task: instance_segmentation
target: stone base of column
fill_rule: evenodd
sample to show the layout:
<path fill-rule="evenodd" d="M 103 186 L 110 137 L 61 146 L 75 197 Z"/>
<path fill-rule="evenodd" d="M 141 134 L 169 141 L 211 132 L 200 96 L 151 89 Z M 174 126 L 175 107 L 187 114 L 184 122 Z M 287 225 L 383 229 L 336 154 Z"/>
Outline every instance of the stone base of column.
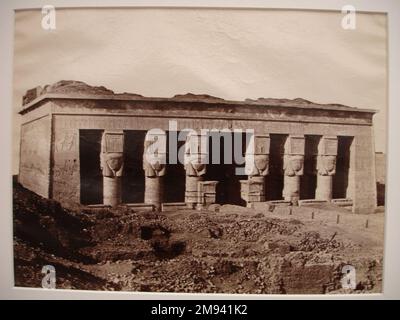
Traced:
<path fill-rule="evenodd" d="M 185 193 L 185 202 L 189 208 L 195 208 L 196 205 L 198 201 L 198 182 L 202 181 L 204 177 L 200 176 L 188 176 L 187 174 L 186 178 Z"/>
<path fill-rule="evenodd" d="M 145 177 L 145 197 L 144 202 L 147 204 L 153 204 L 156 210 L 161 210 L 161 206 L 163 199 L 163 181 L 162 177 Z"/>
<path fill-rule="evenodd" d="M 246 203 L 247 207 L 251 207 L 251 204 L 255 202 L 264 202 L 265 200 L 265 177 L 263 176 L 250 176 L 249 175 L 248 180 L 244 180 L 240 181 L 241 185 L 241 198 L 246 201 Z"/>
<path fill-rule="evenodd" d="M 317 183 L 316 194 L 315 198 L 318 200 L 326 200 L 330 201 L 332 198 L 332 175 L 320 175 L 320 173 L 317 177 Z"/>
<path fill-rule="evenodd" d="M 210 204 L 215 204 L 216 200 L 216 189 L 218 182 L 219 181 L 201 181 L 199 182 L 198 183 L 198 202 L 196 208 L 200 210 L 203 209 L 207 208 Z"/>
<path fill-rule="evenodd" d="M 300 176 L 294 175 L 296 176 L 291 176 L 285 175 L 284 178 L 284 185 L 283 194 L 284 200 L 289 201 L 290 201 L 295 204 L 297 204 L 299 199 L 300 193 Z"/>
<path fill-rule="evenodd" d="M 121 177 L 103 177 L 103 204 L 105 205 L 116 206 L 120 204 L 121 202 Z"/>

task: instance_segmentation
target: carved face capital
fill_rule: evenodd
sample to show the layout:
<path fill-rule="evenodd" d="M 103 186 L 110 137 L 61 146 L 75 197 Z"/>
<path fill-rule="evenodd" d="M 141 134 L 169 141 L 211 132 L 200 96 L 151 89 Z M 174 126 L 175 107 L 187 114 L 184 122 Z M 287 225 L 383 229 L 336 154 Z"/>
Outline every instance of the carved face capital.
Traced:
<path fill-rule="evenodd" d="M 264 176 L 268 174 L 269 166 L 269 156 L 267 155 L 256 155 L 255 160 L 255 165 L 258 170 L 259 174 L 260 175 Z"/>
<path fill-rule="evenodd" d="M 155 177 L 164 176 L 166 171 L 166 165 L 158 161 L 150 163 L 151 162 L 143 161 L 143 168 L 145 172 L 145 176 L 150 177 Z"/>
<path fill-rule="evenodd" d="M 186 175 L 191 176 L 201 176 L 205 174 L 206 172 L 206 166 L 208 159 L 208 158 L 207 154 L 203 154 L 198 152 L 188 152 L 185 154 L 184 161 L 184 166 L 186 171 Z"/>
<path fill-rule="evenodd" d="M 108 177 L 118 177 L 122 175 L 123 169 L 123 164 L 124 160 L 123 155 L 124 135 L 122 131 L 115 132 L 105 131 L 102 137 L 101 146 L 100 165 L 102 170 L 103 176 Z"/>
<path fill-rule="evenodd" d="M 190 176 L 201 176 L 205 174 L 206 172 L 206 165 L 202 160 L 201 158 L 196 157 L 192 157 L 186 162 L 185 166 L 186 174 Z"/>
<path fill-rule="evenodd" d="M 143 168 L 145 172 L 146 177 L 155 177 L 164 176 L 166 171 L 166 165 L 167 161 L 166 156 L 166 145 L 167 141 L 165 132 L 158 130 L 151 130 L 147 132 L 144 143 L 143 164 Z"/>
<path fill-rule="evenodd" d="M 322 155 L 318 157 L 318 162 L 317 169 L 319 174 L 322 175 L 334 175 L 336 171 L 336 156 L 332 155 Z"/>
<path fill-rule="evenodd" d="M 247 175 L 252 176 L 264 176 L 268 175 L 269 171 L 269 155 L 265 154 L 266 155 L 247 155 L 246 158 L 246 164 L 245 171 Z"/>
<path fill-rule="evenodd" d="M 117 177 L 122 175 L 123 167 L 123 154 L 121 153 L 102 153 L 101 158 L 101 167 L 103 175 L 103 176 L 108 177 Z"/>
<path fill-rule="evenodd" d="M 300 155 L 285 155 L 284 158 L 284 167 L 283 167 L 285 175 L 290 176 L 296 176 L 303 175 L 304 156 Z"/>
<path fill-rule="evenodd" d="M 143 168 L 147 177 L 155 177 L 164 176 L 166 171 L 166 154 L 153 154 L 145 152 L 143 156 Z"/>

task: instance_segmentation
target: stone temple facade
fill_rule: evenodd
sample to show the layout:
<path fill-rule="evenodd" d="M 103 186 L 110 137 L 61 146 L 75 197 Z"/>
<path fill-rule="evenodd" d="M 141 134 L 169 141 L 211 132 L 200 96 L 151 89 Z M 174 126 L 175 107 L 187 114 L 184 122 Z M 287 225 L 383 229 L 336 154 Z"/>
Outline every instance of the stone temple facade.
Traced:
<path fill-rule="evenodd" d="M 192 207 L 202 208 L 214 203 L 249 206 L 266 202 L 278 205 L 298 205 L 327 202 L 351 208 L 355 213 L 372 212 L 376 206 L 375 153 L 372 120 L 376 111 L 333 104 L 317 104 L 301 99 L 264 99 L 237 101 L 229 101 L 206 95 L 177 95 L 172 98 L 151 98 L 129 93 L 117 94 L 103 87 L 93 87 L 79 81 L 61 81 L 52 85 L 29 90 L 23 98 L 20 152 L 19 182 L 25 187 L 44 197 L 54 199 L 64 204 L 75 203 L 91 206 L 113 206 L 120 205 L 165 210 L 169 208 Z M 199 161 L 220 152 L 220 158 L 229 159 L 237 146 L 225 148 L 235 135 L 240 135 L 243 160 L 240 164 L 222 160 L 218 163 Z M 165 142 L 157 152 L 158 158 L 167 161 L 151 161 L 145 156 L 152 143 L 160 139 Z M 172 161 L 169 147 L 172 143 L 183 149 L 185 161 L 181 163 Z M 188 128 L 193 130 L 183 141 L 177 138 L 182 130 Z M 210 147 L 214 138 L 221 142 L 218 150 Z M 241 130 L 253 130 L 250 142 Z M 239 174 L 235 171 L 239 166 L 251 168 Z M 155 128 L 162 129 L 164 133 L 154 135 L 151 130 Z M 201 129 L 213 129 L 212 134 L 201 134 Z M 171 128 L 171 120 L 177 125 Z"/>

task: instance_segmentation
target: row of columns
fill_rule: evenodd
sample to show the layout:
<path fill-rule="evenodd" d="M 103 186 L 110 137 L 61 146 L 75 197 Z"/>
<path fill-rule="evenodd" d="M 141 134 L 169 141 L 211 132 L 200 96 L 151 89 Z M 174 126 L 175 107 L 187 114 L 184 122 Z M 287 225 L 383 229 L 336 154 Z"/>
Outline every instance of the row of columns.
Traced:
<path fill-rule="evenodd" d="M 204 176 L 206 172 L 206 167 L 208 136 L 200 134 L 192 133 L 186 138 L 184 164 L 186 174 L 185 197 L 185 202 L 190 208 L 199 207 L 215 202 L 217 181 L 204 181 Z M 245 173 L 249 179 L 241 181 L 241 196 L 249 205 L 254 202 L 265 202 L 265 179 L 269 173 L 270 135 L 253 135 L 245 154 Z M 121 178 L 123 170 L 123 157 L 124 135 L 123 131 L 105 131 L 102 136 L 100 162 L 103 175 L 103 201 L 105 205 L 115 206 L 121 203 Z M 144 144 L 143 167 L 145 174 L 145 204 L 151 204 L 159 209 L 163 200 L 163 180 L 166 170 L 166 132 L 147 132 Z M 304 171 L 305 139 L 304 135 L 289 135 L 285 141 L 283 158 L 284 186 L 282 193 L 284 199 L 295 203 L 299 200 L 300 190 L 300 179 Z M 322 136 L 318 144 L 317 167 L 317 179 L 316 200 L 328 200 L 332 200 L 332 177 L 335 173 L 338 141 L 336 136 Z"/>
<path fill-rule="evenodd" d="M 215 203 L 217 181 L 204 181 L 204 176 L 206 172 L 206 166 L 207 152 L 204 151 L 207 145 L 207 136 L 192 133 L 188 135 L 185 146 L 184 165 L 186 173 L 185 198 L 185 202 L 190 208 L 201 207 L 211 203 Z M 145 192 L 144 203 L 152 205 L 159 210 L 163 201 L 163 193 L 164 189 L 163 180 L 166 170 L 166 136 L 165 132 L 149 131 L 146 135 L 144 144 L 143 163 L 143 167 L 145 175 Z M 121 178 L 123 170 L 123 155 L 124 135 L 123 131 L 105 131 L 102 136 L 101 147 L 100 163 L 103 175 L 103 205 L 116 206 L 121 203 Z"/>
<path fill-rule="evenodd" d="M 248 180 L 241 181 L 241 193 L 242 197 L 249 205 L 253 202 L 261 202 L 265 201 L 265 179 L 269 172 L 268 168 L 269 162 L 270 139 L 269 135 L 254 135 L 246 153 L 246 170 L 248 173 Z M 305 138 L 303 135 L 289 135 L 285 142 L 283 159 L 284 181 L 284 187 L 282 193 L 284 200 L 294 203 L 298 202 L 300 195 L 300 179 L 304 172 Z M 317 165 L 317 179 L 316 200 L 332 200 L 332 177 L 335 173 L 336 167 L 336 161 L 338 146 L 338 140 L 336 136 L 322 136 L 318 144 Z"/>

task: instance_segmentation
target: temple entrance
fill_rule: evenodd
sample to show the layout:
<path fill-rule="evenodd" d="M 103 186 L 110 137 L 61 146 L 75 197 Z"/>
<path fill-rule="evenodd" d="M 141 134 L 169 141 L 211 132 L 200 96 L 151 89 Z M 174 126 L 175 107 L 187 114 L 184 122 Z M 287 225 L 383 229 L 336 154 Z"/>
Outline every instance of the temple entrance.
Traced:
<path fill-rule="evenodd" d="M 122 190 L 121 195 L 122 199 L 122 203 L 144 203 L 144 185 L 145 177 L 144 179 L 143 161 L 144 143 L 146 131 L 140 130 L 128 130 L 124 132 L 124 172 L 122 178 Z"/>
<path fill-rule="evenodd" d="M 318 152 L 318 146 L 321 136 L 315 135 L 305 135 L 305 145 L 304 168 L 304 173 L 300 180 L 300 199 L 315 199 L 316 194 L 317 180 L 317 175 L 316 168 Z"/>
<path fill-rule="evenodd" d="M 246 134 L 241 132 L 211 132 L 209 135 L 208 151 L 209 157 L 209 163 L 207 166 L 207 170 L 203 180 L 210 181 L 218 181 L 216 189 L 216 203 L 221 204 L 231 204 L 245 206 L 246 202 L 241 197 L 241 187 L 240 180 L 247 180 L 247 175 L 240 174 L 235 170 L 238 168 L 244 168 L 244 155 L 248 141 L 246 141 Z M 234 159 L 235 150 L 243 159 Z M 236 137 L 238 143 L 234 143 Z M 216 141 L 220 141 L 219 146 Z M 239 160 L 237 164 L 235 160 Z M 240 137 L 235 135 L 242 135 Z"/>
<path fill-rule="evenodd" d="M 100 163 L 101 141 L 103 130 L 87 130 L 81 129 L 79 132 L 79 150 L 80 172 L 80 202 L 85 205 L 94 204 L 99 204 L 103 203 L 103 178 Z"/>
<path fill-rule="evenodd" d="M 338 152 L 336 166 L 336 173 L 333 177 L 333 189 L 332 191 L 333 199 L 348 198 L 350 197 L 348 190 L 349 188 L 349 182 L 350 162 L 351 146 L 353 141 L 353 137 L 342 136 L 338 136 Z"/>
<path fill-rule="evenodd" d="M 284 184 L 283 165 L 284 146 L 286 141 L 287 135 L 277 134 L 270 134 L 270 151 L 269 174 L 266 178 L 266 200 L 283 200 L 282 192 Z"/>

